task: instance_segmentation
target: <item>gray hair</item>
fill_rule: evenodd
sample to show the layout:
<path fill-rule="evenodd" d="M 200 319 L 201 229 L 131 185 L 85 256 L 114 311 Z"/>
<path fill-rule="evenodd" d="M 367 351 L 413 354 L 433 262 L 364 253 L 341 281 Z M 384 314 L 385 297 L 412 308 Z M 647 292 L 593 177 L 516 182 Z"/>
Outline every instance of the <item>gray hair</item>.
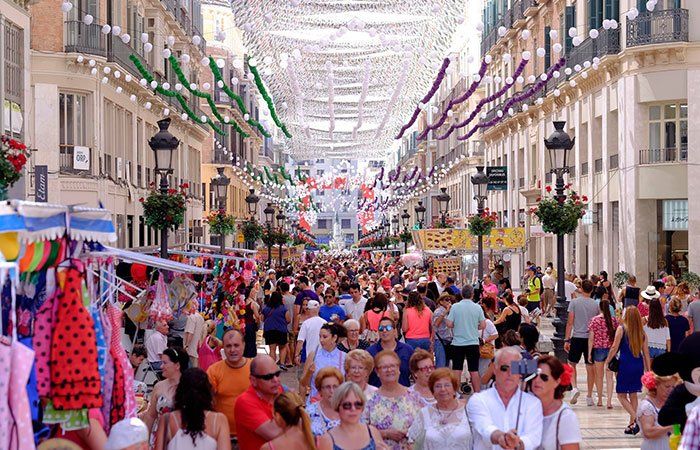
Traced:
<path fill-rule="evenodd" d="M 461 294 L 464 299 L 471 299 L 473 296 L 473 288 L 471 285 L 467 284 L 462 287 Z"/>
<path fill-rule="evenodd" d="M 364 393 L 361 387 L 355 383 L 350 381 L 348 381 L 341 384 L 335 391 L 331 400 L 331 406 L 336 413 L 340 409 L 340 405 L 345 399 L 348 395 L 353 394 L 364 403 L 366 403 L 366 398 Z"/>
<path fill-rule="evenodd" d="M 498 366 L 502 359 L 507 356 L 513 356 L 520 357 L 521 355 L 518 347 L 512 346 L 507 346 L 500 349 L 495 352 L 495 365 Z"/>
<path fill-rule="evenodd" d="M 350 325 L 354 325 L 359 328 L 360 326 L 360 324 L 358 320 L 354 319 L 347 319 L 343 324 L 343 326 L 347 329 Z"/>

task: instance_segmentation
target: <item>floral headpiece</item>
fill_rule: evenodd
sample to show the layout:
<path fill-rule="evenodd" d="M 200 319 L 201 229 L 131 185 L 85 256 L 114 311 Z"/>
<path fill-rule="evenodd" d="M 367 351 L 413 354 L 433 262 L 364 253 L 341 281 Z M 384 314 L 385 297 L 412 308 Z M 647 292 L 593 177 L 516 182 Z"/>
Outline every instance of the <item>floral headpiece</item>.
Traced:
<path fill-rule="evenodd" d="M 559 385 L 564 386 L 570 386 L 572 382 L 572 380 L 573 370 L 571 366 L 567 364 L 564 364 L 564 370 L 560 377 L 559 384 Z"/>
<path fill-rule="evenodd" d="M 641 381 L 643 385 L 646 389 L 651 391 L 656 389 L 656 375 L 651 371 L 647 371 L 642 375 L 641 380 Z"/>

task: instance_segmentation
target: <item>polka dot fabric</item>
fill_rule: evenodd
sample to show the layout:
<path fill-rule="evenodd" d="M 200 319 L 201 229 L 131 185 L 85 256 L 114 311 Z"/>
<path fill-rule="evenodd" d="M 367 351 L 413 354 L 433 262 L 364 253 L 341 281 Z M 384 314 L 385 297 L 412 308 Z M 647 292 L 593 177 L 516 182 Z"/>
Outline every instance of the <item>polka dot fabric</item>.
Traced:
<path fill-rule="evenodd" d="M 91 408 L 98 408 L 102 406 L 101 387 L 97 357 L 97 348 L 93 319 L 82 303 L 81 274 L 76 268 L 66 269 L 64 288 L 57 297 L 56 316 L 51 345 L 51 388 L 50 395 L 55 408 L 59 410 Z"/>
<path fill-rule="evenodd" d="M 9 442 L 9 427 L 11 419 L 11 415 L 9 407 L 10 366 L 11 362 L 12 351 L 10 346 L 0 342 L 0 449 L 4 449 L 8 448 Z"/>
<path fill-rule="evenodd" d="M 39 309 L 35 318 L 33 344 L 35 348 L 36 354 L 35 358 L 36 362 L 36 368 L 38 392 L 40 397 L 48 397 L 50 393 L 50 368 L 51 332 L 55 317 L 55 310 L 54 306 L 58 304 L 56 299 L 56 295 L 48 298 Z"/>
<path fill-rule="evenodd" d="M 11 427 L 9 450 L 31 450 L 35 448 L 33 429 L 28 396 L 27 391 L 27 384 L 34 359 L 34 351 L 19 342 L 12 343 L 12 351 L 9 402 L 14 423 Z"/>

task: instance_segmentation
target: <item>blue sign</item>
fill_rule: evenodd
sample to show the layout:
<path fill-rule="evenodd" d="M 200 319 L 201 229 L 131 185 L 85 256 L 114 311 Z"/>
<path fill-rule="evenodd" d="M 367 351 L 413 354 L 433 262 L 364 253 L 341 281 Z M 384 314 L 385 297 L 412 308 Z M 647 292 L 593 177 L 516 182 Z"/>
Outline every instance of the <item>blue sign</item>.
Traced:
<path fill-rule="evenodd" d="M 331 236 L 317 236 L 316 238 L 316 242 L 318 245 L 323 244 L 330 244 L 331 238 Z"/>

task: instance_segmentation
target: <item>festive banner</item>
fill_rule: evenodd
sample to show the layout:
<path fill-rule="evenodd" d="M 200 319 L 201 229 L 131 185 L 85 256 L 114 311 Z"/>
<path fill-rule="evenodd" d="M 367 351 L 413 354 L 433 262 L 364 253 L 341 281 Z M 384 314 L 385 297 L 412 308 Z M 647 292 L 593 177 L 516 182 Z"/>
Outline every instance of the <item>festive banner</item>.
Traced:
<path fill-rule="evenodd" d="M 478 237 L 470 234 L 468 229 L 461 229 L 454 228 L 450 229 L 425 229 L 412 231 L 413 236 L 413 240 L 417 248 L 421 250 L 453 250 L 476 251 L 478 246 Z M 488 237 L 484 236 L 483 247 L 486 250 L 515 250 L 520 249 L 525 246 L 526 239 L 525 228 L 494 228 Z"/>

